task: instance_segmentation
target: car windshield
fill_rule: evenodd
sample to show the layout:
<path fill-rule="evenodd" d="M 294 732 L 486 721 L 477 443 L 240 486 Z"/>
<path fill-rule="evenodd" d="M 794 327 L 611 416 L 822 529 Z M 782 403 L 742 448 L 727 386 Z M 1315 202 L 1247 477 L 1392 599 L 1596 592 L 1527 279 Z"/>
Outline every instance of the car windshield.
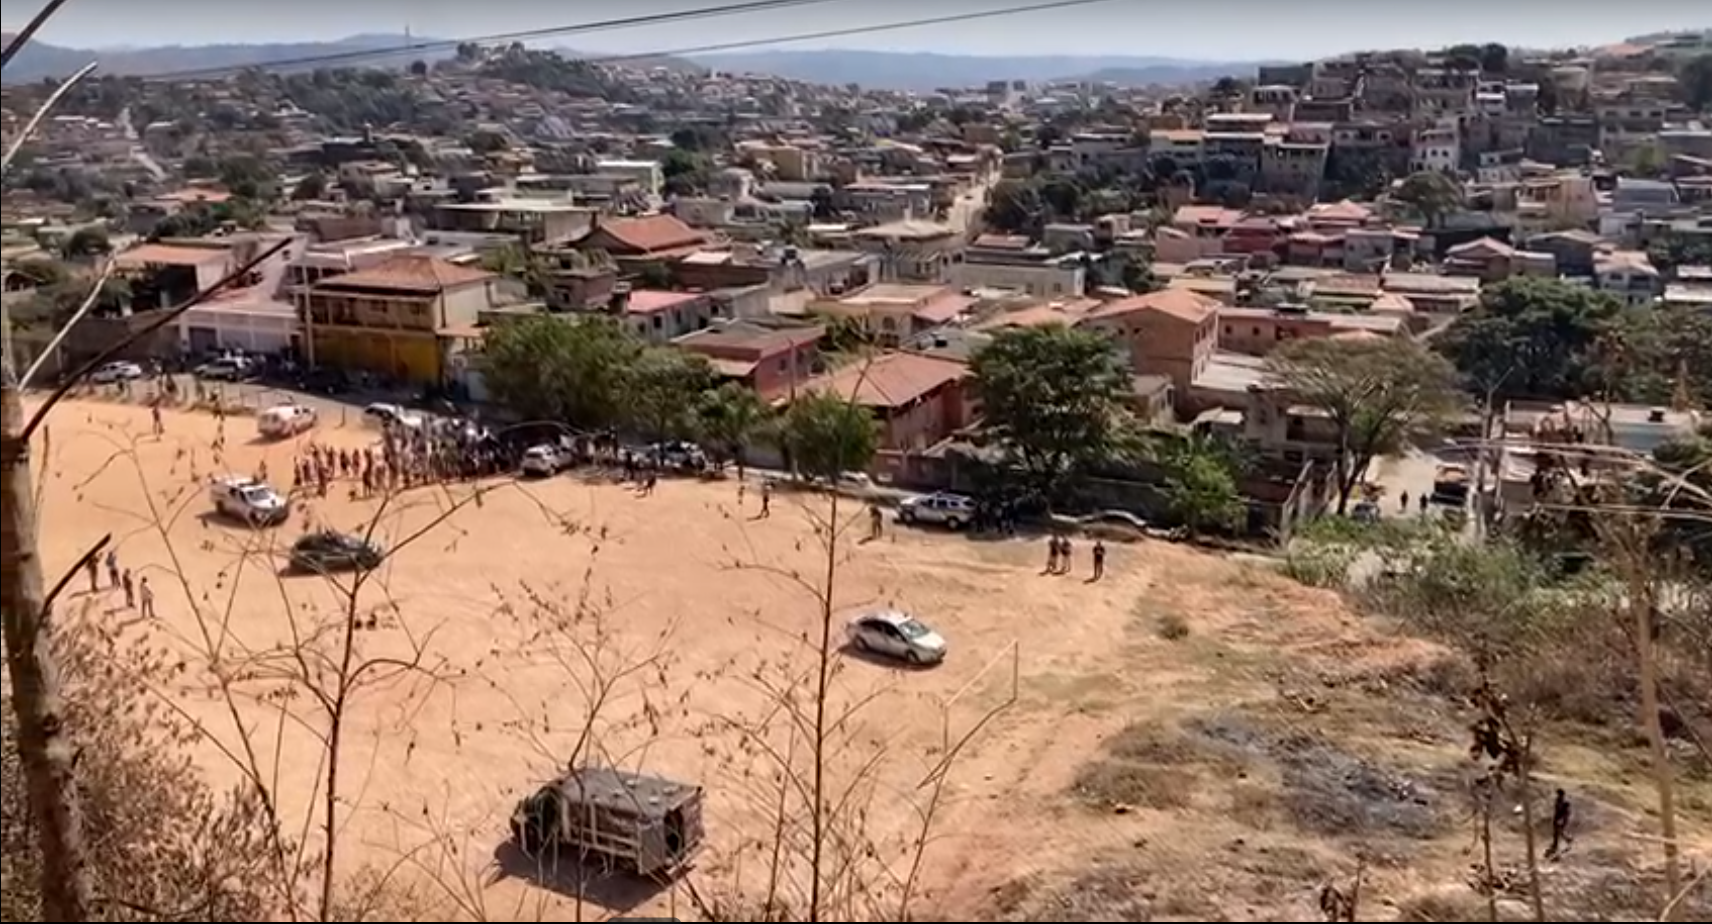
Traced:
<path fill-rule="evenodd" d="M 906 639 L 919 639 L 931 634 L 931 630 L 920 622 L 912 618 L 907 618 L 895 624 L 897 628 Z"/>
<path fill-rule="evenodd" d="M 273 491 L 267 487 L 256 485 L 252 485 L 241 488 L 238 493 L 242 499 L 249 503 L 256 504 L 271 502 L 275 495 Z"/>

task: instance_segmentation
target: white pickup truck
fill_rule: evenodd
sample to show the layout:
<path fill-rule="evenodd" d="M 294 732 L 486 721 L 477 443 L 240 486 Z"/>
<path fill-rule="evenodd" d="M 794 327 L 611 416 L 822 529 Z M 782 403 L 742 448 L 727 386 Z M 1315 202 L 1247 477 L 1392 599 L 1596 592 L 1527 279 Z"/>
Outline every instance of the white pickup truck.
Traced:
<path fill-rule="evenodd" d="M 265 483 L 243 475 L 228 475 L 213 479 L 210 488 L 210 498 L 217 512 L 253 526 L 270 526 L 284 522 L 289 517 L 289 501 Z"/>

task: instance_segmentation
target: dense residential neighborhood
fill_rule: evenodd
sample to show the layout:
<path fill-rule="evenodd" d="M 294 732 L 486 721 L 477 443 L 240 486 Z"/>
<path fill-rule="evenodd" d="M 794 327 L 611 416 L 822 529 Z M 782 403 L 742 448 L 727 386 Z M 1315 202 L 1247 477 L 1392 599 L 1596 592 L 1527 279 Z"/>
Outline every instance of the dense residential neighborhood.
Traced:
<path fill-rule="evenodd" d="M 960 697 L 1022 712 L 961 795 L 997 818 L 950 812 L 959 831 L 998 830 L 922 890 L 951 920 L 1358 919 L 1356 893 L 1376 887 L 1399 920 L 1546 919 L 1541 867 L 1570 919 L 1642 919 L 1696 918 L 1708 909 L 1674 828 L 1711 820 L 1712 608 L 1712 404 L 1712 32 L 1680 32 L 1550 52 L 1490 43 L 1352 53 L 1177 84 L 1010 78 L 912 93 L 723 71 L 666 55 L 593 61 L 516 42 L 459 42 L 432 55 L 84 77 L 53 102 L 54 80 L 5 84 L 0 125 L 19 145 L 0 196 L 6 348 L 27 402 L 65 401 L 139 467 L 153 465 L 214 499 L 201 550 L 226 549 L 215 513 L 257 529 L 304 525 L 285 570 L 380 572 L 404 552 L 332 518 L 388 515 L 392 496 L 458 493 L 503 525 L 411 573 L 419 599 L 359 605 L 356 579 L 328 637 L 395 631 L 409 610 L 476 599 L 529 560 L 526 590 L 455 626 L 456 647 L 522 677 L 548 659 L 535 627 L 510 663 L 489 626 L 526 617 L 568 633 L 627 593 L 662 640 L 704 606 L 725 621 L 682 648 L 702 695 L 766 643 L 735 639 L 790 607 L 745 581 L 760 572 L 810 590 L 819 623 L 776 623 L 818 651 L 818 699 L 832 697 L 836 610 L 858 661 L 900 662 L 899 683 L 944 684 L 890 709 L 934 712 L 904 745 L 952 761 Z M 602 822 L 647 826 L 623 849 L 687 879 L 709 799 L 708 840 L 733 857 L 762 841 L 727 820 L 767 800 L 731 797 L 712 774 L 761 778 L 703 743 L 794 762 L 740 722 L 691 716 L 690 695 L 643 693 L 635 725 L 662 739 L 676 777 L 625 779 L 598 799 L 572 783 L 596 747 L 585 734 L 566 777 L 520 803 L 507 829 L 521 851 L 549 841 L 536 800 L 586 798 Z M 1088 905 L 1030 895 L 1032 833 L 1089 808 L 1114 834 L 1051 841 L 1081 871 L 1127 851 L 1177 871 L 1226 853 L 1265 867 L 1174 886 L 1222 897 L 1174 903 L 1137 872 Z M 820 766 L 783 771 L 774 836 L 812 815 L 812 898 L 743 895 L 708 920 L 862 920 L 927 919 L 831 906 Z M 157 620 L 149 579 L 106 552 L 109 535 L 59 582 L 124 599 L 100 618 Z M 1331 713 L 1395 696 L 1410 704 L 1347 719 L 1348 728 L 1408 726 L 1361 753 L 1414 754 L 1409 776 L 1345 754 Z M 581 569 L 612 547 L 642 578 L 554 605 L 533 581 Z M 56 462 L 41 471 L 61 507 L 108 508 L 139 492 Z M 1466 871 L 1469 815 L 1485 855 L 1455 901 L 1405 888 L 1412 862 Z M 633 672 L 567 646 L 578 696 L 606 702 L 612 678 L 666 672 L 666 655 Z M 468 736 L 523 723 L 454 709 L 434 759 L 454 766 Z M 1178 715 L 1132 740 L 1158 686 L 1230 711 Z M 832 586 L 843 555 L 876 603 L 847 616 Z M 1285 873 L 1283 829 L 1319 837 L 1311 873 Z M 546 500 L 583 478 L 621 518 Z M 791 746 L 829 747 L 825 709 L 790 729 Z M 165 610 L 209 618 L 153 563 Z M 1106 760 L 1070 772 L 1048 760 L 1061 741 Z M 785 534 L 774 493 L 807 510 L 813 530 Z M 886 778 L 896 791 L 945 785 L 946 763 L 927 772 Z M 338 841 L 333 778 L 310 837 Z M 228 415 L 254 415 L 256 442 L 228 449 Z M 1252 731 L 1258 696 L 1295 731 Z M 303 697 L 335 717 L 355 683 Z M 854 752 L 885 751 L 893 728 L 864 727 Z M 1461 765 L 1425 771 L 1419 755 L 1446 745 Z M 561 537 L 588 543 L 566 558 L 531 558 Z M 389 763 L 384 799 L 418 808 Z M 1571 851 L 1578 826 L 1597 824 L 1603 847 Z M 703 561 L 741 549 L 790 564 Z M 510 739 L 481 753 L 496 766 L 519 760 Z M 1533 748 L 1600 728 L 1537 763 Z M 313 918 L 342 920 L 326 883 Z M 528 503 L 490 496 L 529 478 Z M 1098 725 L 1110 711 L 1141 715 L 1121 730 Z M 443 788 L 481 792 L 473 770 Z"/>

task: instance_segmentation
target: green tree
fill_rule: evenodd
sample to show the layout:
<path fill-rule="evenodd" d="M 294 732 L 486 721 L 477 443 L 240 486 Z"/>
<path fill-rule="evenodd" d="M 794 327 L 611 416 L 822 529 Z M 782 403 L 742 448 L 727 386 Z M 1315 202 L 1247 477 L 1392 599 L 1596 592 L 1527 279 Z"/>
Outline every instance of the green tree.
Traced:
<path fill-rule="evenodd" d="M 1166 473 L 1164 491 L 1172 513 L 1194 536 L 1208 529 L 1229 530 L 1238 527 L 1246 511 L 1246 504 L 1240 490 L 1237 467 L 1229 452 L 1203 438 L 1195 437 L 1178 442 L 1161 455 Z"/>
<path fill-rule="evenodd" d="M 326 195 L 327 179 L 325 175 L 317 171 L 308 174 L 300 179 L 293 189 L 291 196 L 292 200 L 303 201 L 322 199 Z"/>
<path fill-rule="evenodd" d="M 1307 339 L 1289 342 L 1268 357 L 1267 366 L 1272 384 L 1285 390 L 1295 401 L 1321 411 L 1333 427 L 1337 444 L 1335 469 L 1338 491 L 1338 514 L 1345 514 L 1351 495 L 1376 456 L 1398 449 L 1412 432 L 1435 421 L 1458 406 L 1455 371 L 1445 359 L 1406 339 L 1383 338 L 1374 340 Z"/>
<path fill-rule="evenodd" d="M 1610 296 L 1573 283 L 1558 280 L 1523 278 L 1509 280 L 1483 290 L 1479 307 L 1456 320 L 1433 344 L 1466 378 L 1475 392 L 1502 397 L 1572 398 L 1585 394 L 1597 382 L 1599 344 L 1619 324 L 1624 307 Z"/>
<path fill-rule="evenodd" d="M 780 441 L 799 472 L 831 481 L 848 472 L 864 471 L 869 467 L 878 449 L 878 425 L 867 407 L 848 401 L 833 392 L 818 392 L 799 397 L 790 404 L 780 422 Z"/>
<path fill-rule="evenodd" d="M 1498 43 L 1487 43 L 1481 47 L 1479 57 L 1480 68 L 1485 74 L 1494 75 L 1502 75 L 1507 73 L 1509 68 L 1509 49 L 1505 45 Z"/>
<path fill-rule="evenodd" d="M 78 229 L 67 237 L 60 245 L 60 256 L 65 259 L 79 259 L 109 253 L 113 250 L 108 233 L 100 227 L 91 226 Z"/>
<path fill-rule="evenodd" d="M 1462 186 L 1453 178 L 1437 171 L 1419 171 L 1405 178 L 1392 195 L 1393 199 L 1407 206 L 1420 216 L 1429 228 L 1437 227 L 1445 217 L 1455 212 L 1463 202 Z"/>
<path fill-rule="evenodd" d="M 771 409 L 753 389 L 737 382 L 728 382 L 704 394 L 696 410 L 699 431 L 708 450 L 722 460 L 728 458 L 735 462 L 740 481 L 745 475 L 747 449 L 750 443 L 766 429 L 771 416 Z"/>
<path fill-rule="evenodd" d="M 697 422 L 696 412 L 705 394 L 713 388 L 715 377 L 706 357 L 671 347 L 646 347 L 623 375 L 623 399 L 628 419 L 640 433 L 654 440 L 679 439 L 692 436 Z"/>
<path fill-rule="evenodd" d="M 236 197 L 259 202 L 268 202 L 277 197 L 279 177 L 277 170 L 265 161 L 252 155 L 238 155 L 220 160 L 218 177 L 222 185 Z"/>
<path fill-rule="evenodd" d="M 1055 325 L 1003 331 L 973 357 L 974 386 L 982 402 L 986 423 L 1046 502 L 1063 497 L 1074 479 L 1090 464 L 1109 455 L 1117 438 L 1130 385 L 1110 341 L 1098 333 Z"/>
<path fill-rule="evenodd" d="M 693 196 L 705 192 L 711 178 L 711 164 L 705 155 L 686 150 L 674 148 L 666 153 L 661 162 L 661 169 L 665 182 L 665 191 L 674 196 Z"/>
<path fill-rule="evenodd" d="M 1701 54 L 1684 63 L 1678 78 L 1685 101 L 1694 111 L 1705 112 L 1712 108 L 1712 54 Z"/>
<path fill-rule="evenodd" d="M 1044 220 L 1045 206 L 1038 187 L 1034 184 L 1021 180 L 1007 179 L 997 183 L 989 190 L 983 219 L 986 224 L 1002 232 L 1029 234 L 1035 233 Z"/>
<path fill-rule="evenodd" d="M 626 405 L 627 372 L 641 353 L 641 344 L 622 328 L 603 317 L 571 318 L 541 315 L 496 324 L 485 333 L 481 365 L 485 382 L 496 403 L 527 419 L 560 421 L 590 427 L 603 427 L 619 422 Z"/>
<path fill-rule="evenodd" d="M 12 264 L 9 269 L 33 288 L 40 288 L 68 282 L 71 278 L 70 272 L 65 265 L 57 261 L 45 259 L 26 259 Z"/>

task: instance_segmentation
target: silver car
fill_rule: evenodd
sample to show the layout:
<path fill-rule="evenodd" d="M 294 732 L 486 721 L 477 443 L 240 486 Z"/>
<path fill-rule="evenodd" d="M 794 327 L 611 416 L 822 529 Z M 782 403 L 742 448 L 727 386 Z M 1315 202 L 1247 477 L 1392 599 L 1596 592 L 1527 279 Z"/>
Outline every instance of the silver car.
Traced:
<path fill-rule="evenodd" d="M 911 497 L 900 503 L 897 514 L 899 523 L 939 525 L 954 530 L 960 529 L 974 521 L 975 513 L 975 502 L 967 496 L 945 492 L 939 492 L 933 494 Z"/>
<path fill-rule="evenodd" d="M 850 644 L 859 651 L 896 658 L 914 664 L 937 664 L 945 658 L 948 645 L 943 637 L 920 621 L 900 610 L 884 609 L 859 615 L 848 623 L 846 631 Z"/>

